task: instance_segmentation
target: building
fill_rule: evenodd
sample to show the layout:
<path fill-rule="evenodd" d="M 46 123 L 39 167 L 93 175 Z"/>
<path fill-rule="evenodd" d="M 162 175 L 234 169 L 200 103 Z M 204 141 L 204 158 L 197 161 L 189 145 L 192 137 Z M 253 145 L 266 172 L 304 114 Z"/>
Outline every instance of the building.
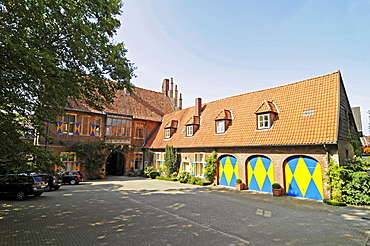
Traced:
<path fill-rule="evenodd" d="M 146 144 L 145 148 L 154 151 L 153 165 L 158 168 L 163 168 L 164 160 L 164 151 L 167 144 L 176 148 L 179 154 L 179 171 L 189 171 L 193 176 L 204 177 L 205 159 L 215 150 L 218 155 L 218 162 L 216 184 L 234 187 L 236 179 L 240 178 L 250 190 L 270 192 L 272 183 L 277 182 L 283 186 L 287 195 L 320 200 L 331 197 L 329 191 L 325 189 L 327 183 L 325 174 L 330 158 L 334 159 L 339 165 L 345 165 L 347 159 L 353 156 L 354 150 L 351 140 L 358 139 L 358 133 L 347 96 L 340 71 L 334 73 L 274 88 L 239 95 L 203 104 L 200 98 L 196 99 L 195 106 L 164 115 L 162 123 L 157 131 Z"/>
<path fill-rule="evenodd" d="M 124 90 L 117 91 L 114 104 L 106 105 L 104 111 L 99 111 L 89 106 L 83 101 L 76 102 L 69 99 L 70 106 L 65 109 L 65 116 L 59 117 L 57 125 L 48 124 L 46 128 L 48 134 L 53 140 L 52 142 L 40 137 L 37 140 L 37 145 L 44 148 L 52 149 L 55 153 L 64 157 L 63 160 L 67 170 L 81 170 L 80 162 L 74 152 L 70 152 L 64 143 L 104 141 L 109 144 L 111 144 L 119 150 L 107 155 L 106 163 L 102 163 L 102 167 L 108 174 L 117 175 L 123 175 L 132 169 L 138 172 L 143 171 L 143 155 L 142 148 L 148 140 L 158 129 L 162 121 L 163 115 L 171 113 L 182 108 L 182 98 L 178 94 L 177 86 L 174 86 L 173 79 L 169 83 L 169 79 L 164 79 L 162 86 L 162 93 L 136 87 L 134 93 L 130 93 Z M 56 167 L 57 172 L 65 170 L 61 167 Z M 128 149 L 129 146 L 130 152 L 124 151 Z"/>

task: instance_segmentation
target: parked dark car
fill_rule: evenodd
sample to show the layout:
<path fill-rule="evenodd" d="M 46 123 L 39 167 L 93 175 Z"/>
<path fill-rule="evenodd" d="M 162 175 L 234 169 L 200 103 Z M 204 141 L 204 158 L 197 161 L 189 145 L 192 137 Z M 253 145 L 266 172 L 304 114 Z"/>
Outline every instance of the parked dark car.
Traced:
<path fill-rule="evenodd" d="M 45 181 L 39 176 L 35 175 L 30 175 L 9 174 L 0 176 L 0 195 L 15 195 L 17 200 L 22 200 L 26 199 L 29 195 L 40 196 L 43 192 L 47 190 L 47 185 Z"/>
<path fill-rule="evenodd" d="M 62 181 L 60 177 L 57 177 L 53 175 L 47 174 L 35 174 L 43 178 L 44 181 L 48 184 L 47 191 L 53 190 L 57 190 L 61 187 L 62 183 Z"/>
<path fill-rule="evenodd" d="M 66 171 L 61 173 L 62 182 L 65 183 L 67 183 L 72 185 L 76 185 L 83 181 L 83 176 L 81 172 L 79 171 Z"/>

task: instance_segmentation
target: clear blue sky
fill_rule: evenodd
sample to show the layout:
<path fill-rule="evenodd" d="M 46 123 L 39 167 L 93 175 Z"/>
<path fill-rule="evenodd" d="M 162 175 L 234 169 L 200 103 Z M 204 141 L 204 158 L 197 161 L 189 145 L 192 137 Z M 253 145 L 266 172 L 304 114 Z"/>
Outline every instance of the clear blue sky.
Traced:
<path fill-rule="evenodd" d="M 193 106 L 196 97 L 201 97 L 204 103 L 231 96 L 283 85 L 331 73 L 340 70 L 343 78 L 351 106 L 361 106 L 363 130 L 369 136 L 369 118 L 367 112 L 370 108 L 370 1 L 360 0 L 356 1 L 326 0 L 297 1 L 273 0 L 266 1 L 246 0 L 124 0 L 123 14 L 119 17 L 121 26 L 115 39 L 124 42 L 128 52 L 127 56 L 137 67 L 136 78 L 132 80 L 135 86 L 161 92 L 161 83 L 164 78 L 173 78 L 183 96 L 183 108 Z"/>

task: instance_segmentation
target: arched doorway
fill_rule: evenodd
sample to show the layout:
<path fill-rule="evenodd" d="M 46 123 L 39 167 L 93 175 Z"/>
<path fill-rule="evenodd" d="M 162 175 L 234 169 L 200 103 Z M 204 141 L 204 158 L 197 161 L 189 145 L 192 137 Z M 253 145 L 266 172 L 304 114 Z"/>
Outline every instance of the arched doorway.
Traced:
<path fill-rule="evenodd" d="M 238 162 L 237 160 L 234 156 L 228 155 L 224 156 L 221 156 L 219 160 L 218 174 L 219 176 L 219 185 L 229 186 L 231 187 L 235 187 L 236 179 L 238 179 Z"/>
<path fill-rule="evenodd" d="M 306 156 L 295 156 L 288 158 L 285 162 L 284 173 L 285 171 L 285 184 L 286 194 L 289 196 L 299 197 L 319 200 L 323 200 L 323 192 L 322 169 L 320 163 L 314 159 L 310 157 Z"/>
<path fill-rule="evenodd" d="M 247 181 L 248 189 L 258 191 L 267 192 L 271 193 L 272 191 L 271 187 L 274 182 L 274 165 L 270 159 L 264 156 L 253 156 L 248 159 L 246 164 L 247 168 Z"/>
<path fill-rule="evenodd" d="M 107 157 L 106 166 L 106 171 L 108 175 L 123 175 L 125 170 L 125 158 L 123 154 L 119 152 L 114 152 L 116 153 L 112 153 Z"/>

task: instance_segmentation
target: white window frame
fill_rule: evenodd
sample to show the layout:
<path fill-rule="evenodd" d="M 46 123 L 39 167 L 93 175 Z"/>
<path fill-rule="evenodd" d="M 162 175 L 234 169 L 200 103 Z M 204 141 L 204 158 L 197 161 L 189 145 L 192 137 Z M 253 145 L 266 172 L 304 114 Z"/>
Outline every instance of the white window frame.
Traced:
<path fill-rule="evenodd" d="M 114 136 L 131 137 L 132 120 L 131 119 L 123 118 L 109 117 L 107 118 L 106 129 L 106 136 Z"/>
<path fill-rule="evenodd" d="M 171 136 L 171 128 L 165 128 L 165 139 L 169 139 Z"/>
<path fill-rule="evenodd" d="M 225 120 L 220 120 L 216 121 L 216 133 L 218 134 L 225 133 L 225 128 L 226 124 Z"/>
<path fill-rule="evenodd" d="M 184 162 L 180 165 L 182 165 L 182 171 L 184 171 L 190 173 L 191 171 L 191 167 L 189 162 Z"/>
<path fill-rule="evenodd" d="M 258 130 L 259 129 L 269 129 L 271 124 L 270 123 L 270 114 L 261 114 L 257 115 Z"/>
<path fill-rule="evenodd" d="M 100 136 L 101 134 L 100 128 L 102 120 L 101 118 L 95 118 L 95 124 L 96 122 L 95 126 L 96 124 L 95 131 L 95 136 Z"/>
<path fill-rule="evenodd" d="M 63 117 L 63 133 L 68 134 L 74 134 L 75 130 L 75 126 L 77 118 L 77 115 L 73 114 L 65 114 L 67 115 Z M 72 120 L 73 117 L 73 122 Z"/>
<path fill-rule="evenodd" d="M 194 132 L 194 126 L 192 125 L 187 125 L 186 128 L 186 136 L 189 137 L 193 136 Z"/>
<path fill-rule="evenodd" d="M 205 154 L 203 153 L 194 153 L 194 175 L 198 177 L 203 177 L 204 175 L 204 170 Z"/>
<path fill-rule="evenodd" d="M 153 164 L 155 169 L 159 169 L 161 164 L 161 160 L 163 163 L 164 157 L 164 153 L 160 152 L 155 152 L 153 158 Z"/>

